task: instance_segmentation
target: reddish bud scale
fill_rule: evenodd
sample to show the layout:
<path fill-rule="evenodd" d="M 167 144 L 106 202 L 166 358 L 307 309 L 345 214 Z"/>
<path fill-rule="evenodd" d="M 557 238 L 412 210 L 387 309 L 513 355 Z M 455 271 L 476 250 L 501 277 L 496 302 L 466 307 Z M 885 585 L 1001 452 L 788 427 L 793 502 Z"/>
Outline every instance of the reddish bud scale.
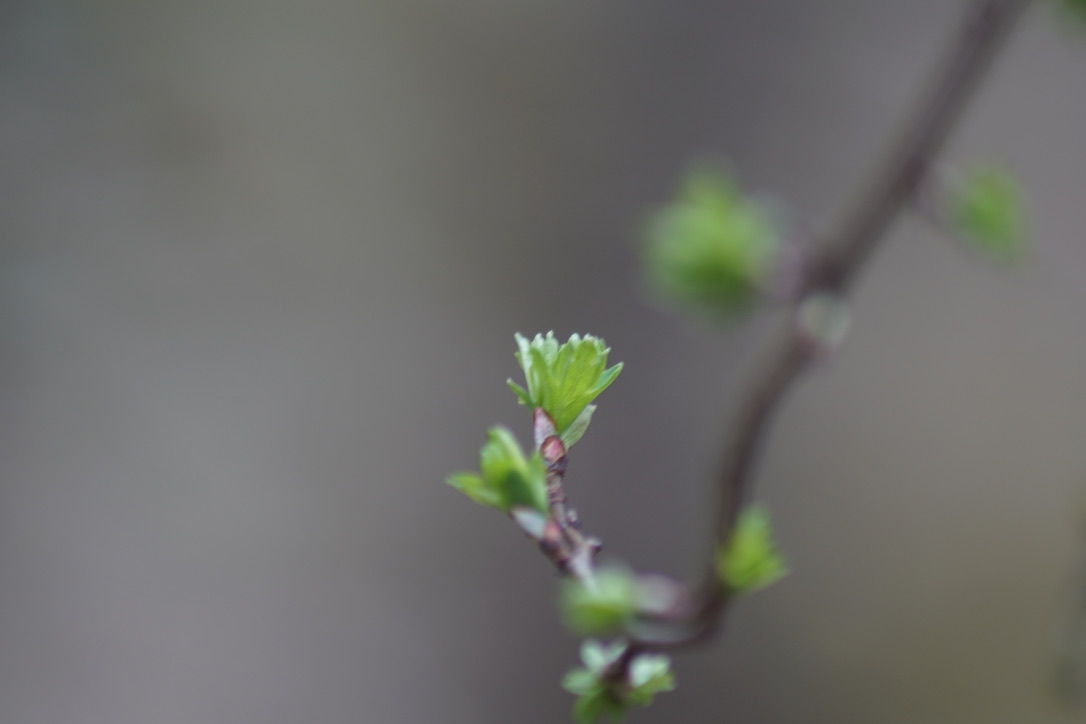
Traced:
<path fill-rule="evenodd" d="M 542 408 L 536 408 L 534 412 L 534 437 L 536 446 L 541 448 L 545 441 L 549 438 L 558 434 L 553 418 Z"/>
<path fill-rule="evenodd" d="M 562 469 L 558 474 L 564 474 L 566 449 L 564 444 L 559 436 L 553 435 L 544 440 L 540 447 L 540 453 L 548 466 L 553 467 L 560 465 Z"/>

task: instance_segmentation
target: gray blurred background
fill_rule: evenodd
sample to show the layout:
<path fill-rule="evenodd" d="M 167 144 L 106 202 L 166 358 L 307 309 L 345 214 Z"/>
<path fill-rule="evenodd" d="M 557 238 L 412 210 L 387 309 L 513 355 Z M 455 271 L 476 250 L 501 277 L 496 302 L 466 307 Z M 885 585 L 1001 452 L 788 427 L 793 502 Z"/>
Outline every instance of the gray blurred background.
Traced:
<path fill-rule="evenodd" d="M 529 420 L 503 382 L 516 372 L 512 332 L 600 333 L 627 365 L 571 461 L 570 489 L 589 529 L 633 566 L 689 577 L 703 563 L 716 447 L 730 404 L 757 362 L 773 318 L 718 331 L 678 320 L 647 301 L 638 273 L 637 232 L 649 208 L 667 198 L 687 161 L 706 154 L 731 161 L 749 187 L 784 201 L 797 227 L 825 228 L 864 177 L 967 3 L 962 0 L 775 0 L 705 3 L 600 0 L 124 1 L 4 0 L 0 23 L 0 724 L 342 724 L 566 722 L 571 699 L 556 683 L 577 652 L 554 611 L 555 574 L 506 519 L 471 504 L 441 483 L 447 472 L 473 467 L 488 424 L 507 422 L 526 440 Z M 1034 723 L 1080 720 L 1052 691 L 1058 659 L 1073 630 L 1086 553 L 1086 283 L 1086 40 L 1036 7 L 956 134 L 949 159 L 1001 157 L 1017 169 L 1030 193 L 1034 248 L 1027 264 L 1009 270 L 971 260 L 917 219 L 903 219 L 859 287 L 849 343 L 788 401 L 759 476 L 759 496 L 773 509 L 793 575 L 735 609 L 722 644 L 678 659 L 679 688 L 630 722 Z"/>

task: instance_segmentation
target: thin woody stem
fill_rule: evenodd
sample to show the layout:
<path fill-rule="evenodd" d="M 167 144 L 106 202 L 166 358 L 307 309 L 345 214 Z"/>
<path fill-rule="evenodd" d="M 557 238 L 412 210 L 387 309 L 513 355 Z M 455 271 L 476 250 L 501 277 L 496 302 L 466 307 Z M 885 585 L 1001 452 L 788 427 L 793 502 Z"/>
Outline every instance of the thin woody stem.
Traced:
<path fill-rule="evenodd" d="M 551 514 L 540 542 L 540 548 L 561 572 L 578 580 L 587 587 L 595 587 L 594 559 L 600 548 L 599 540 L 585 535 L 581 530 L 579 521 L 573 509 L 569 507 L 563 483 L 567 465 L 567 453 L 565 445 L 556 433 L 554 422 L 545 410 L 538 408 L 534 411 L 534 434 L 537 447 L 547 467 L 546 475 L 548 503 Z"/>
<path fill-rule="evenodd" d="M 949 53 L 933 75 L 933 81 L 895 143 L 888 159 L 864 188 L 868 192 L 862 196 L 822 255 L 814 260 L 805 293 L 830 292 L 845 297 L 895 219 L 914 196 L 987 70 L 1031 0 L 975 0 L 968 10 Z M 725 543 L 733 531 L 737 516 L 753 487 L 753 470 L 776 413 L 792 386 L 814 359 L 804 339 L 792 327 L 771 353 L 764 375 L 752 386 L 726 442 L 720 476 L 720 500 L 714 538 L 716 546 Z M 715 573 L 711 567 L 701 590 L 705 602 L 702 607 L 703 629 L 691 639 L 701 640 L 717 628 L 728 599 L 717 592 Z"/>
<path fill-rule="evenodd" d="M 829 247 L 822 260 L 820 285 L 842 293 L 847 292 L 870 255 L 883 239 L 887 230 L 922 182 L 980 83 L 1031 0 L 974 0 L 959 30 L 952 49 L 933 77 L 933 81 L 920 101 L 880 171 L 863 187 L 866 191 L 843 223 L 835 245 Z"/>

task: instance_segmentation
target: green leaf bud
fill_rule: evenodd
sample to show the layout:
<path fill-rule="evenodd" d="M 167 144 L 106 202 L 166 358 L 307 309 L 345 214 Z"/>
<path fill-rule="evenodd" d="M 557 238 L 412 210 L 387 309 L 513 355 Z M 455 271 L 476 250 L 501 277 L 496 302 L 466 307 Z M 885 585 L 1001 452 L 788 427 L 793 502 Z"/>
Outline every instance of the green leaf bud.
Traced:
<path fill-rule="evenodd" d="M 656 694 L 674 689 L 675 685 L 674 675 L 670 672 L 670 660 L 665 655 L 642 655 L 635 658 L 631 663 L 629 673 L 629 688 L 627 694 L 627 701 L 634 705 L 643 706 L 649 705 Z"/>
<path fill-rule="evenodd" d="M 488 432 L 488 439 L 480 453 L 480 473 L 458 473 L 449 477 L 446 482 L 476 502 L 509 513 L 516 507 L 528 507 L 546 516 L 548 511 L 545 467 L 538 452 L 527 458 L 511 433 L 503 427 L 493 427 Z"/>
<path fill-rule="evenodd" d="M 607 367 L 609 349 L 601 338 L 588 335 L 573 334 L 567 342 L 559 344 L 552 331 L 545 336 L 538 334 L 530 340 L 519 334 L 515 335 L 518 348 L 516 356 L 525 374 L 527 389 L 509 380 L 508 384 L 517 395 L 521 403 L 533 408 L 543 408 L 553 420 L 556 430 L 567 449 L 580 439 L 588 425 L 594 408 L 590 403 L 612 383 L 622 369 L 622 363 Z"/>
<path fill-rule="evenodd" d="M 1026 228 L 1023 196 L 1019 182 L 1012 172 L 998 165 L 988 164 L 975 167 L 967 171 L 963 179 L 951 193 L 948 203 L 948 218 L 956 232 L 976 250 L 1000 261 L 1012 260 L 1020 257 L 1025 249 Z"/>
<path fill-rule="evenodd" d="M 748 594 L 772 584 L 788 573 L 786 563 L 774 545 L 769 517 L 765 510 L 759 507 L 750 507 L 741 513 L 729 538 L 718 550 L 716 557 L 716 571 L 718 579 L 728 592 L 740 594 Z"/>
<path fill-rule="evenodd" d="M 623 719 L 629 706 L 614 695 L 612 688 L 602 684 L 598 684 L 578 697 L 573 706 L 573 717 L 578 724 L 593 724 L 603 719 L 607 719 L 616 722 Z"/>
<path fill-rule="evenodd" d="M 618 643 L 608 646 L 589 640 L 582 645 L 581 654 L 585 667 L 572 670 L 565 677 L 562 685 L 568 691 L 578 696 L 573 708 L 574 719 L 581 724 L 591 724 L 605 718 L 615 721 L 620 720 L 631 707 L 650 705 L 656 694 L 675 689 L 675 679 L 670 670 L 670 661 L 666 656 L 644 654 L 635 657 L 628 666 L 625 678 L 610 678 L 608 668 L 623 654 L 624 646 Z"/>
<path fill-rule="evenodd" d="M 701 167 L 688 173 L 676 200 L 660 209 L 650 221 L 646 237 L 646 269 L 651 284 L 666 301 L 713 318 L 727 317 L 745 309 L 767 289 L 776 271 L 781 245 L 776 219 L 765 205 L 744 195 L 731 177 L 717 170 Z"/>
<path fill-rule="evenodd" d="M 560 596 L 560 607 L 565 621 L 571 630 L 581 635 L 608 635 L 619 633 L 638 613 L 638 591 L 635 576 L 625 568 L 609 567 L 599 569 L 591 581 L 587 582 L 571 579 L 563 581 Z"/>

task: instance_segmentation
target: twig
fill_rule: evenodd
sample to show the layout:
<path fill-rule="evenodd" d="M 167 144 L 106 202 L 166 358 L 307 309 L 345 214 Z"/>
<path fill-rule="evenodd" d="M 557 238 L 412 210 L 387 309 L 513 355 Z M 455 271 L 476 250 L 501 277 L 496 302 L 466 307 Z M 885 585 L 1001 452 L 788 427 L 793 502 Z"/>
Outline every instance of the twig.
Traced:
<path fill-rule="evenodd" d="M 866 191 L 821 256 L 815 259 L 796 306 L 810 294 L 827 292 L 846 297 L 868 258 L 882 240 L 893 221 L 914 195 L 991 63 L 1031 0 L 975 0 L 969 9 L 947 56 L 934 73 L 933 82 L 918 104 L 915 113 L 903 129 L 888 158 L 865 187 Z M 753 487 L 753 469 L 775 414 L 789 390 L 809 366 L 813 356 L 807 342 L 794 328 L 790 328 L 768 359 L 763 377 L 751 388 L 726 443 L 720 478 L 720 501 L 715 529 L 715 544 L 725 544 L 733 530 L 738 513 Z M 699 642 L 710 635 L 718 626 L 729 599 L 717 592 L 716 574 L 711 565 L 702 588 L 701 629 L 683 643 Z"/>
<path fill-rule="evenodd" d="M 547 467 L 546 478 L 549 509 L 551 513 L 540 540 L 540 548 L 562 573 L 571 576 L 590 588 L 595 586 L 594 558 L 600 549 L 599 541 L 582 533 L 579 520 L 574 510 L 569 507 L 563 483 L 567 465 L 566 447 L 557 433 L 554 421 L 543 408 L 537 408 L 534 412 L 534 435 L 536 445 Z"/>

